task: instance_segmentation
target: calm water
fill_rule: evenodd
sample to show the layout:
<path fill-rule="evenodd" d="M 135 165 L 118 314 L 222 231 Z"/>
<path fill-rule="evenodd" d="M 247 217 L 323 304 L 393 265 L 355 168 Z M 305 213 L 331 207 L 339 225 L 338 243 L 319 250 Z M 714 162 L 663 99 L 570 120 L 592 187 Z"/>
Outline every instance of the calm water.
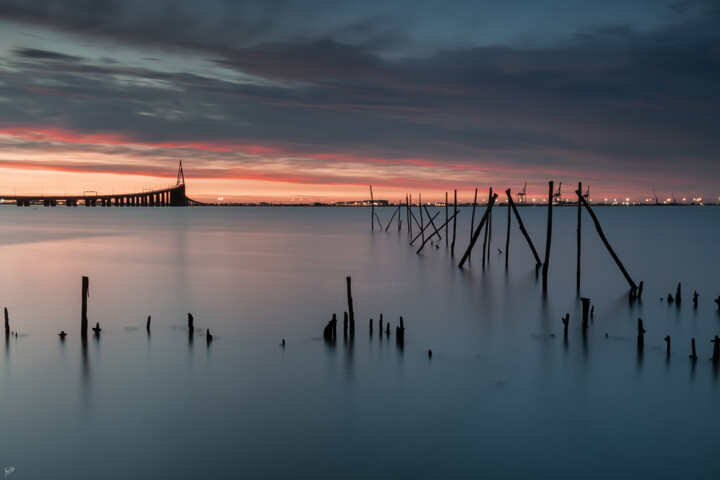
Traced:
<path fill-rule="evenodd" d="M 646 282 L 642 303 L 629 304 L 626 283 L 584 214 L 582 295 L 592 298 L 596 313 L 584 340 L 580 327 L 581 304 L 575 289 L 575 208 L 555 208 L 548 295 L 544 299 L 531 254 L 513 220 L 509 272 L 504 269 L 506 209 L 495 210 L 490 260 L 483 271 L 480 247 L 464 271 L 456 266 L 469 241 L 470 209 L 461 211 L 454 261 L 444 243 L 416 254 L 405 231 L 370 232 L 369 210 L 332 208 L 4 208 L 0 208 L 0 306 L 8 306 L 12 331 L 20 332 L 0 348 L 0 461 L 13 478 L 405 478 L 716 478 L 720 405 L 720 376 L 710 360 L 713 336 L 720 333 L 720 317 L 713 299 L 720 294 L 719 208 L 596 208 L 606 234 L 635 280 Z M 353 342 L 343 342 L 341 325 L 337 345 L 331 348 L 320 339 L 327 320 L 347 309 L 344 278 L 352 275 L 357 326 Z M 82 349 L 79 331 L 81 275 L 90 276 L 89 319 L 104 329 Z M 542 257 L 544 251 L 546 209 L 527 208 L 519 210 Z M 392 336 L 368 335 L 368 320 L 381 314 L 392 324 Z M 660 301 L 680 283 L 684 300 L 680 307 Z M 637 353 L 637 318 L 642 316 L 647 332 L 643 354 Z M 396 347 L 394 330 L 402 314 L 406 328 L 404 350 Z M 697 338 L 699 360 L 693 366 L 688 357 L 691 337 Z M 193 313 L 197 328 L 191 343 L 186 327 L 187 311 Z M 561 316 L 571 313 L 568 343 L 563 343 Z M 666 360 L 664 336 L 672 336 L 672 355 Z M 216 338 L 208 349 L 203 334 L 208 327 Z M 146 316 L 152 315 L 152 336 L 145 334 Z M 385 223 L 393 214 L 390 208 L 378 210 Z M 700 294 L 699 307 L 692 308 L 693 289 Z M 62 329 L 70 334 L 62 344 L 56 334 Z"/>

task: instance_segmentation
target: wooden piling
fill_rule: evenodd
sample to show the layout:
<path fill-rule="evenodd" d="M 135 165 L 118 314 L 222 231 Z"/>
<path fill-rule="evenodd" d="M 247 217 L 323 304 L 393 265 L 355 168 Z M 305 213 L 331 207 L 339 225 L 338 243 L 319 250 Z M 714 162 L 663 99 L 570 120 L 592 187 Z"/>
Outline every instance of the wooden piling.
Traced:
<path fill-rule="evenodd" d="M 5 307 L 4 310 L 4 317 L 5 323 L 4 321 L 6 339 L 10 334 L 9 316 L 7 307 Z"/>
<path fill-rule="evenodd" d="M 542 263 L 528 233 L 525 228 L 521 218 L 518 211 L 512 198 L 510 189 L 507 189 L 506 192 L 509 204 L 512 209 L 518 223 L 519 227 L 525 238 L 531 250 L 536 261 L 536 273 L 538 268 L 542 265 Z"/>
<path fill-rule="evenodd" d="M 453 238 L 451 244 L 451 256 L 454 256 L 454 250 L 456 235 L 456 220 L 458 211 L 457 210 L 457 189 L 455 189 L 454 192 L 454 207 L 453 212 L 454 216 L 453 225 Z"/>
<path fill-rule="evenodd" d="M 475 212 L 477 204 L 477 195 L 478 189 L 476 186 L 475 190 L 473 204 L 472 208 L 471 225 L 470 234 L 470 238 L 471 240 L 474 232 L 474 224 Z"/>
<path fill-rule="evenodd" d="M 87 338 L 88 321 L 87 314 L 87 301 L 89 294 L 89 278 L 86 276 L 82 276 L 82 296 L 81 319 L 81 338 Z"/>
<path fill-rule="evenodd" d="M 492 236 L 492 220 L 493 212 L 491 209 L 488 219 L 486 229 L 487 227 L 487 235 L 488 239 L 487 244 L 487 257 L 488 263 L 490 259 L 490 255 Z M 490 193 L 489 198 L 492 196 L 493 192 L 492 186 L 489 190 Z"/>
<path fill-rule="evenodd" d="M 488 218 L 485 226 L 483 246 L 482 253 L 482 266 L 484 270 L 486 260 L 486 253 L 487 253 L 486 249 L 488 246 L 489 226 L 491 222 L 492 212 L 490 211 L 488 215 Z M 492 198 L 492 188 L 490 186 L 488 199 Z"/>
<path fill-rule="evenodd" d="M 562 322 L 564 326 L 564 338 L 567 339 L 568 332 L 569 320 L 570 317 L 569 313 L 566 313 L 566 316 L 562 318 Z"/>
<path fill-rule="evenodd" d="M 487 220 L 489 213 L 493 206 L 497 197 L 497 194 L 494 194 L 489 200 L 486 210 L 473 236 L 469 245 L 458 266 L 460 268 L 462 268 L 477 240 L 484 225 Z"/>
<path fill-rule="evenodd" d="M 639 350 L 642 350 L 644 346 L 644 335 L 646 331 L 643 326 L 643 322 L 642 319 L 638 318 L 638 335 L 637 339 L 638 347 Z"/>
<path fill-rule="evenodd" d="M 583 331 L 587 329 L 588 327 L 588 321 L 590 305 L 590 299 L 588 298 L 583 298 L 585 297 L 581 298 L 582 306 L 582 327 Z"/>
<path fill-rule="evenodd" d="M 677 305 L 680 305 L 681 301 L 681 283 L 678 283 L 677 289 L 676 290 L 675 301 Z"/>
<path fill-rule="evenodd" d="M 375 214 L 374 209 L 374 199 L 372 190 L 372 186 L 370 185 L 371 205 L 371 230 L 374 230 L 374 224 L 375 220 L 374 218 Z"/>
<path fill-rule="evenodd" d="M 194 318 L 192 314 L 190 313 L 188 313 L 188 328 L 191 330 L 195 329 L 194 328 Z"/>
<path fill-rule="evenodd" d="M 354 316 L 353 303 L 351 289 L 351 276 L 346 277 L 347 289 L 348 308 L 350 325 L 351 332 L 354 332 L 354 327 L 355 323 Z"/>
<path fill-rule="evenodd" d="M 148 316 L 146 325 L 146 329 L 148 333 L 150 333 L 151 317 L 152 316 Z"/>
<path fill-rule="evenodd" d="M 553 193 L 553 183 L 552 179 L 549 183 L 548 208 L 547 233 L 546 238 L 546 243 L 545 256 L 542 268 L 542 280 L 543 292 L 547 292 L 547 280 L 552 233 L 552 215 Z"/>
<path fill-rule="evenodd" d="M 423 241 L 425 240 L 424 231 L 424 223 L 422 207 L 422 199 L 421 194 L 418 194 L 419 202 L 418 206 L 420 213 L 420 222 L 421 234 Z"/>
<path fill-rule="evenodd" d="M 598 220 L 593 211 L 585 200 L 580 190 L 575 192 L 579 199 L 590 215 L 593 221 L 597 231 L 601 239 L 617 265 L 623 274 L 631 289 L 631 296 L 635 296 L 637 290 L 637 286 L 630 276 L 610 245 L 603 232 Z"/>
<path fill-rule="evenodd" d="M 664 338 L 664 340 L 667 344 L 666 349 L 666 355 L 669 359 L 670 356 L 671 344 L 670 345 L 671 339 L 671 338 L 669 335 Z"/>
<path fill-rule="evenodd" d="M 449 217 L 448 212 L 448 193 L 446 190 L 445 195 L 445 214 L 446 218 L 445 225 L 445 237 L 446 249 L 449 245 L 448 230 L 448 221 Z"/>
<path fill-rule="evenodd" d="M 412 214 L 411 206 L 412 204 L 412 196 L 410 193 L 409 196 L 407 207 L 407 217 L 409 233 L 412 238 L 412 223 L 410 222 Z"/>
<path fill-rule="evenodd" d="M 581 278 L 581 222 L 582 204 L 578 199 L 577 220 L 577 259 L 576 282 L 576 287 L 578 291 L 580 290 Z M 582 182 L 578 182 L 578 190 L 582 193 Z"/>
<path fill-rule="evenodd" d="M 508 202 L 507 215 L 507 229 L 505 249 L 505 268 L 507 272 L 509 263 L 509 247 L 511 227 L 511 207 Z"/>

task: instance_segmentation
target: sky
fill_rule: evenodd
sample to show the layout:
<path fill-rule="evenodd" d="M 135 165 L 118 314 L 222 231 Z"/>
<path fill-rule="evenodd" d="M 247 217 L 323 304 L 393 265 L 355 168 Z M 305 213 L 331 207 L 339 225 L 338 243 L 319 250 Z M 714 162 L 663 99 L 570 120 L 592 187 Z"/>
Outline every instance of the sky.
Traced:
<path fill-rule="evenodd" d="M 578 181 L 591 186 L 591 197 L 648 199 L 656 189 L 658 197 L 720 199 L 720 6 L 716 0 L 556 0 L 534 1 L 362 0 L 252 0 L 0 0 L 0 194 L 121 193 L 174 185 L 179 158 L 183 159 L 188 195 L 200 201 L 327 201 L 367 199 L 371 183 L 376 197 L 397 201 L 412 193 L 434 202 L 456 188 L 461 201 L 470 201 L 475 187 L 487 198 L 487 189 L 520 191 L 527 181 L 528 197 L 547 197 L 547 181 L 563 182 L 562 197 L 570 197 Z"/>

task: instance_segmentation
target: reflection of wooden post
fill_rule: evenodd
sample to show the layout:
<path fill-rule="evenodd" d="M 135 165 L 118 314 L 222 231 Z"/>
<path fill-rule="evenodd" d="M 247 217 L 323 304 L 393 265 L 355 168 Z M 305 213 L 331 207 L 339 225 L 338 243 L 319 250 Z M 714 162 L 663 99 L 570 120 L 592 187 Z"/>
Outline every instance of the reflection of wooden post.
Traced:
<path fill-rule="evenodd" d="M 511 196 L 510 189 L 506 190 L 508 202 L 514 213 L 520 229 L 526 239 L 536 261 L 536 273 L 538 267 L 542 264 L 539 258 L 539 256 L 530 238 L 528 233 L 525 228 L 521 218 L 513 200 Z"/>
<path fill-rule="evenodd" d="M 89 278 L 86 276 L 82 276 L 82 298 L 81 321 L 81 338 L 87 338 L 88 321 L 87 314 L 87 299 L 89 295 Z"/>
<path fill-rule="evenodd" d="M 577 286 L 576 287 L 578 291 L 580 290 L 581 276 L 581 220 L 582 204 L 578 199 L 577 222 L 577 261 L 576 282 Z M 578 190 L 582 192 L 582 182 L 578 182 Z"/>
<path fill-rule="evenodd" d="M 551 243 L 552 229 L 552 214 L 553 192 L 553 182 L 552 179 L 549 183 L 548 208 L 547 231 L 545 257 L 542 269 L 542 278 L 543 292 L 547 292 L 547 278 L 549 263 L 549 259 Z"/>
<path fill-rule="evenodd" d="M 613 250 L 606 238 L 603 232 L 598 220 L 593 211 L 583 197 L 581 191 L 577 189 L 576 194 L 579 199 L 590 215 L 593 221 L 597 231 L 601 239 L 627 281 L 631 288 L 631 296 L 635 294 L 637 290 L 637 286 L 636 285 L 627 272 L 625 268 Z"/>
<path fill-rule="evenodd" d="M 497 194 L 494 194 L 489 200 L 486 210 L 474 234 L 469 245 L 458 266 L 462 268 L 477 240 L 484 225 L 487 220 L 489 213 L 492 208 L 497 197 Z"/>

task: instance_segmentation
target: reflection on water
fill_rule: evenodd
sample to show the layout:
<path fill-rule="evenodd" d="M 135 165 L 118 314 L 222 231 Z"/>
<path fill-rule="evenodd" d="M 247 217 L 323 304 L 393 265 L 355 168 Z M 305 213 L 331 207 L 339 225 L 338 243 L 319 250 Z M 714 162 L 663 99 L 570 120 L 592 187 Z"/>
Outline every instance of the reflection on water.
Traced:
<path fill-rule="evenodd" d="M 634 279 L 645 282 L 644 302 L 628 302 L 626 284 L 592 229 L 583 234 L 582 287 L 575 286 L 575 209 L 556 209 L 548 296 L 543 296 L 531 251 L 515 229 L 509 247 L 483 267 L 480 256 L 461 270 L 455 265 L 468 240 L 470 209 L 461 209 L 455 259 L 441 243 L 417 255 L 406 232 L 369 232 L 365 209 L 239 208 L 139 209 L 38 209 L 31 217 L 22 209 L 0 208 L 0 293 L 21 336 L 6 334 L 0 374 L 0 452 L 3 462 L 28 476 L 217 478 L 239 473 L 250 478 L 286 478 L 305 472 L 314 478 L 461 478 L 481 476 L 511 478 L 545 476 L 603 478 L 614 476 L 709 477 L 715 450 L 713 425 L 719 420 L 718 362 L 709 361 L 717 328 L 718 257 L 713 256 L 717 209 L 596 209 L 606 234 Z M 93 295 L 88 304 L 88 317 L 103 319 L 102 338 L 79 339 L 79 277 L 92 276 Z M 337 318 L 328 338 L 323 332 L 334 313 L 348 309 L 344 277 L 352 276 L 356 330 Z M 524 223 L 537 245 L 544 240 L 546 212 L 539 208 L 521 208 Z M 659 301 L 679 284 L 700 294 L 698 305 Z M 595 309 L 587 329 L 582 328 L 581 296 L 590 298 Z M 504 245 L 504 215 L 494 216 L 494 245 Z M 692 249 L 676 249 L 678 230 L 694 242 Z M 698 360 L 687 359 L 689 339 L 698 338 Z M 188 310 L 197 317 L 192 328 L 187 324 Z M 674 351 L 666 351 L 666 336 L 672 337 Z M 566 335 L 560 319 L 570 314 Z M 664 462 L 637 462 L 650 455 Z M 381 454 L 367 458 L 368 445 Z M 63 342 L 56 336 L 62 329 L 69 334 Z"/>

